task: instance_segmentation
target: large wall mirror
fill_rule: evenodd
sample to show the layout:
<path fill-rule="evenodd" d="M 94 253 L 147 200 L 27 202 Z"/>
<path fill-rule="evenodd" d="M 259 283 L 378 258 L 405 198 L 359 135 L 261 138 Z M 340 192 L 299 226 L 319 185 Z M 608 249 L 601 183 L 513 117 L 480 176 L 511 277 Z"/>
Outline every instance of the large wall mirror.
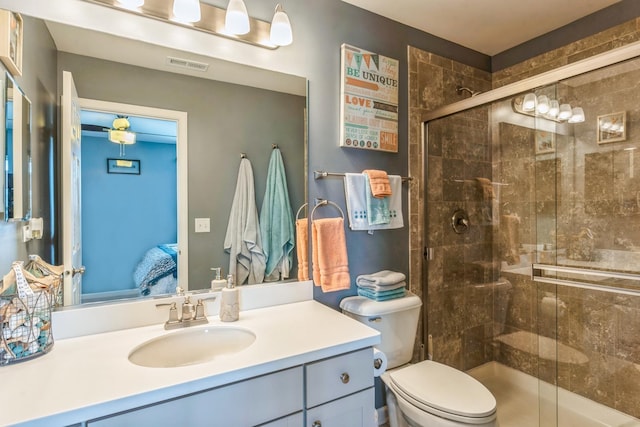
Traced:
<path fill-rule="evenodd" d="M 4 217 L 5 221 L 19 221 L 28 220 L 31 214 L 31 103 L 20 88 L 8 74 L 5 75 L 3 92 L 4 96 L 4 149 L 3 176 L 2 180 Z"/>
<path fill-rule="evenodd" d="M 61 76 L 63 71 L 72 72 L 81 106 L 88 100 L 182 112 L 188 115 L 186 182 L 181 183 L 175 166 L 180 163 L 180 149 L 175 146 L 185 141 L 162 142 L 146 140 L 159 137 L 163 130 L 145 128 L 155 117 L 137 117 L 129 111 L 85 109 L 82 113 L 82 214 L 74 220 L 81 230 L 83 248 L 99 248 L 83 255 L 84 268 L 82 302 L 114 301 L 123 297 L 142 297 L 133 275 L 151 248 L 177 248 L 177 257 L 188 257 L 188 269 L 177 272 L 177 283 L 191 291 L 209 289 L 213 275 L 212 268 L 221 267 L 224 275 L 229 269 L 229 254 L 224 251 L 224 242 L 242 154 L 251 161 L 254 175 L 256 205 L 260 210 L 265 191 L 268 167 L 274 144 L 278 146 L 284 161 L 293 215 L 306 202 L 306 125 L 307 83 L 304 77 L 294 76 L 214 59 L 57 22 L 44 22 L 56 46 L 60 96 L 62 92 Z M 160 215 L 137 209 L 135 202 L 151 196 L 151 190 L 139 190 L 155 177 L 164 188 L 154 190 L 154 198 L 166 197 L 172 204 L 163 215 L 163 221 L 170 213 L 178 231 L 173 235 L 157 232 Z M 132 132 L 139 132 L 137 144 L 123 147 L 108 140 L 108 130 L 117 116 L 128 116 Z M 202 72 L 172 66 L 168 57 L 184 58 L 209 64 L 209 71 Z M 126 240 L 136 233 L 140 235 L 144 226 L 146 240 L 135 255 L 130 253 Z M 196 232 L 196 219 L 209 219 L 209 232 Z M 25 39 L 34 16 L 25 20 Z M 296 265 L 289 277 L 283 280 L 296 279 Z M 181 242 L 180 228 L 188 230 Z M 117 213 L 106 215 L 106 209 L 115 209 Z M 103 204 L 97 217 L 98 200 Z M 125 195 L 122 189 L 138 192 Z M 106 185 L 117 184 L 116 191 Z M 126 253 L 126 259 L 116 257 Z"/>

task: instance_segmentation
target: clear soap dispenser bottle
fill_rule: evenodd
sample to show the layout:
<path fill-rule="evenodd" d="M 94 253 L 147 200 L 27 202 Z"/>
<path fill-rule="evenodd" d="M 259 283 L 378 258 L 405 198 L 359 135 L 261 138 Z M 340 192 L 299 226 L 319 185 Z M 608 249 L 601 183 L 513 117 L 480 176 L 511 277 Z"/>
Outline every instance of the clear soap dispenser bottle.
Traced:
<path fill-rule="evenodd" d="M 227 281 L 223 279 L 221 279 L 221 267 L 216 267 L 218 268 L 211 268 L 211 270 L 215 272 L 215 277 L 211 282 L 211 290 L 215 290 L 217 291 L 223 289 L 227 285 Z"/>
<path fill-rule="evenodd" d="M 238 289 L 234 286 L 233 279 L 233 275 L 227 275 L 227 287 L 222 289 L 220 311 L 220 320 L 224 322 L 231 322 L 239 320 L 239 306 Z"/>

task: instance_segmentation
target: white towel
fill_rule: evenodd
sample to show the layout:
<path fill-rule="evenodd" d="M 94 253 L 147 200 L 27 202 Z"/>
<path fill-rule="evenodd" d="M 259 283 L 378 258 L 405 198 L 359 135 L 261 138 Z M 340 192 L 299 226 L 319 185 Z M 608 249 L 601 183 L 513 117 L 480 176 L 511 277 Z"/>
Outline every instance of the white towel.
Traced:
<path fill-rule="evenodd" d="M 262 247 L 259 220 L 255 199 L 254 179 L 251 164 L 248 159 L 242 158 L 240 165 L 235 192 L 224 243 L 224 250 L 230 254 L 229 274 L 234 275 L 236 285 L 241 285 L 248 280 L 248 284 L 263 283 L 266 264 L 266 260 Z"/>
<path fill-rule="evenodd" d="M 397 284 L 406 280 L 406 276 L 402 273 L 389 270 L 384 270 L 374 273 L 361 275 L 357 276 L 356 281 L 357 286 L 365 287 L 370 286 L 386 286 L 393 285 Z"/>
<path fill-rule="evenodd" d="M 369 225 L 367 217 L 367 204 L 366 193 L 368 190 L 366 184 L 365 176 L 360 173 L 345 173 L 344 183 L 345 189 L 345 195 L 350 229 L 355 231 L 370 230 L 395 229 L 404 227 L 402 209 L 402 180 L 400 176 L 396 175 L 388 175 L 392 191 L 392 194 L 389 198 L 390 223 L 386 224 Z"/>

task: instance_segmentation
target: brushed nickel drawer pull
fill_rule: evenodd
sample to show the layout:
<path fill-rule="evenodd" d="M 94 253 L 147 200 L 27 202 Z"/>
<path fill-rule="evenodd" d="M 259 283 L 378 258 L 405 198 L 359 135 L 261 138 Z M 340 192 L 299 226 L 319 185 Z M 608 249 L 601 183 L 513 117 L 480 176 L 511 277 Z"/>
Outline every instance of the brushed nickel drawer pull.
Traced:
<path fill-rule="evenodd" d="M 320 421 L 314 421 L 312 425 L 312 427 L 321 427 L 322 425 Z"/>
<path fill-rule="evenodd" d="M 347 384 L 350 380 L 349 374 L 345 372 L 346 373 L 341 374 L 340 378 L 343 384 Z"/>

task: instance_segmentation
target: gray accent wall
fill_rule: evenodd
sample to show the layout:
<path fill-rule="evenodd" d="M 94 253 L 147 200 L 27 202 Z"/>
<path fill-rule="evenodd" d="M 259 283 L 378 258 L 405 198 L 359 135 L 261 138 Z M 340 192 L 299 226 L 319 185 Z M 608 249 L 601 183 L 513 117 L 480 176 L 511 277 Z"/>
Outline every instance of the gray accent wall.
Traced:
<path fill-rule="evenodd" d="M 16 76 L 15 80 L 32 103 L 32 123 L 31 144 L 33 176 L 32 189 L 33 194 L 32 217 L 42 217 L 44 222 L 44 237 L 40 240 L 33 240 L 26 243 L 22 241 L 22 222 L 5 222 L 0 219 L 0 278 L 8 273 L 12 260 L 27 260 L 28 254 L 40 254 L 43 258 L 52 259 L 58 230 L 53 226 L 55 219 L 55 141 L 57 137 L 56 65 L 56 49 L 50 34 L 42 21 L 24 16 L 23 76 Z M 5 69 L 0 65 L 3 82 Z"/>

